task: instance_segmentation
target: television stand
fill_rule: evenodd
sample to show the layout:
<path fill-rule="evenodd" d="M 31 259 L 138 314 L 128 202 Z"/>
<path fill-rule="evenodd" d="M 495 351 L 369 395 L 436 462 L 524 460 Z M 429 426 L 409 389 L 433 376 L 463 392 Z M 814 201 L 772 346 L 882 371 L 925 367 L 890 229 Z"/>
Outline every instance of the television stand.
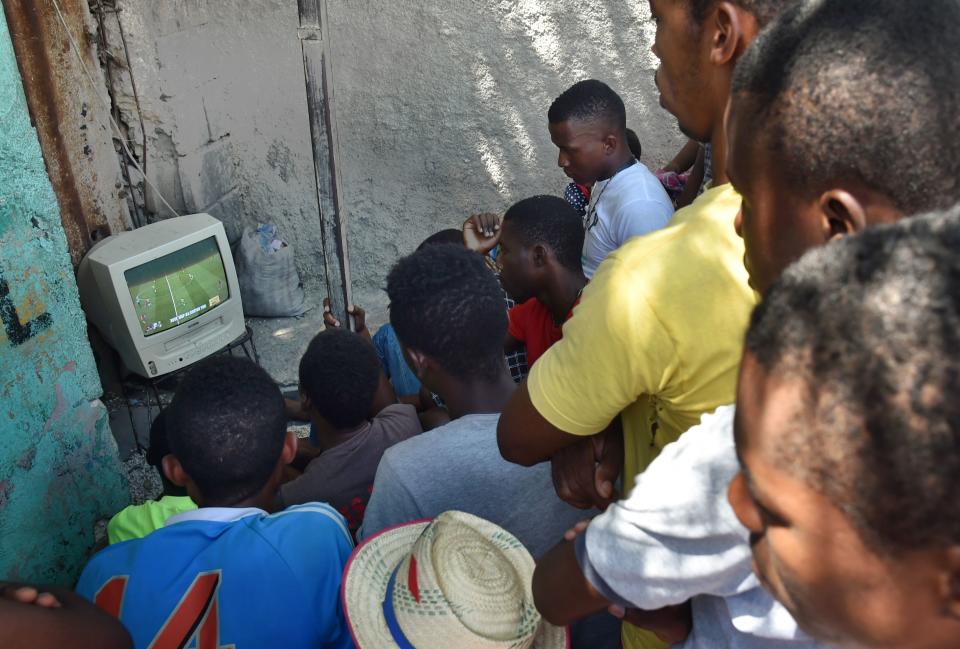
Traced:
<path fill-rule="evenodd" d="M 144 396 L 143 403 L 139 403 L 130 396 L 122 380 L 120 384 L 123 393 L 122 397 L 128 409 L 132 412 L 134 408 L 146 406 L 148 426 L 153 422 L 152 406 L 156 405 L 158 412 L 165 408 L 160 389 L 161 385 L 169 381 L 173 381 L 191 368 L 192 364 L 157 377 L 136 377 L 139 385 L 141 380 L 148 391 Z M 206 358 L 226 353 L 233 354 L 234 350 L 240 348 L 248 358 L 260 366 L 260 359 L 255 346 L 252 329 L 247 325 L 245 325 L 243 334 Z M 131 425 L 133 429 L 133 436 L 137 452 L 142 454 L 145 450 L 131 415 Z M 155 404 L 151 402 L 150 393 L 151 391 Z M 149 430 L 147 437 L 149 441 Z"/>

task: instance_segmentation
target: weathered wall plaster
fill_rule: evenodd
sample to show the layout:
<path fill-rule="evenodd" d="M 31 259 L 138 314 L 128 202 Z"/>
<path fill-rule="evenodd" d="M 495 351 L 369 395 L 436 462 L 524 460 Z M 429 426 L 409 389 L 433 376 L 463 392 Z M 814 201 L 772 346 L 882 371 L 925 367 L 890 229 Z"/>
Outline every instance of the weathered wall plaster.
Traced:
<path fill-rule="evenodd" d="M 0 13 L 0 319 L 3 325 L 0 331 L 0 577 L 72 585 L 91 550 L 95 520 L 112 514 L 126 504 L 127 492 L 120 472 L 116 446 L 108 427 L 106 410 L 99 400 L 100 384 L 89 345 L 56 198 L 46 173 L 36 132 L 32 128 L 6 22 Z"/>
<path fill-rule="evenodd" d="M 207 211 L 225 222 L 230 238 L 238 237 L 244 226 L 264 222 L 275 222 L 297 253 L 298 268 L 315 305 L 319 303 L 323 275 L 318 275 L 322 249 L 306 99 L 303 62 L 298 35 L 298 4 L 292 0 L 173 0 L 161 2 L 118 2 L 148 137 L 148 175 L 164 196 L 181 213 Z M 118 75 L 113 88 L 128 125 L 139 135 L 129 76 Z M 108 33 L 114 56 L 123 56 L 118 33 Z M 170 215 L 153 196 L 147 206 L 164 217 Z M 106 21 L 109 32 L 116 22 Z"/>
<path fill-rule="evenodd" d="M 114 144 L 114 132 L 110 125 L 110 104 L 96 51 L 89 44 L 88 34 L 93 33 L 93 23 L 86 0 L 59 0 L 63 21 L 52 3 L 29 0 L 8 0 L 4 6 L 22 77 L 28 81 L 26 91 L 31 118 L 41 142 L 47 169 L 56 194 L 72 260 L 76 266 L 94 243 L 105 236 L 126 230 L 132 225 L 120 166 Z M 71 45 L 70 36 L 75 40 L 81 59 Z"/>
<path fill-rule="evenodd" d="M 384 278 L 391 264 L 435 230 L 456 225 L 475 210 L 498 210 L 529 194 L 561 191 L 567 180 L 555 165 L 555 151 L 546 128 L 546 111 L 553 98 L 574 82 L 589 77 L 604 79 L 620 92 L 628 106 L 628 123 L 641 135 L 645 161 L 652 166 L 671 158 L 681 141 L 673 118 L 659 108 L 653 80 L 652 32 L 646 3 L 638 0 L 465 0 L 328 2 L 331 64 L 339 132 L 342 186 L 355 300 L 369 308 L 374 324 L 385 319 Z M 319 302 L 319 232 L 296 3 L 291 0 L 174 0 L 162 2 L 119 1 L 152 149 L 149 174 L 177 207 L 191 211 L 203 209 L 241 225 L 267 219 L 278 223 L 296 247 L 298 264 L 314 303 Z"/>
<path fill-rule="evenodd" d="M 381 309 L 386 301 L 381 289 L 388 268 L 398 256 L 411 252 L 424 237 L 443 227 L 457 227 L 470 212 L 503 210 L 515 201 L 535 193 L 561 193 L 568 180 L 556 166 L 556 150 L 548 137 L 546 113 L 551 101 L 576 80 L 597 77 L 618 90 L 628 107 L 628 124 L 638 132 L 644 149 L 644 161 L 652 165 L 671 159 L 680 141 L 674 119 L 660 108 L 652 76 L 657 64 L 650 50 L 653 35 L 647 3 L 639 0 L 482 0 L 427 1 L 394 3 L 365 0 L 356 2 L 328 2 L 350 256 L 357 301 Z"/>

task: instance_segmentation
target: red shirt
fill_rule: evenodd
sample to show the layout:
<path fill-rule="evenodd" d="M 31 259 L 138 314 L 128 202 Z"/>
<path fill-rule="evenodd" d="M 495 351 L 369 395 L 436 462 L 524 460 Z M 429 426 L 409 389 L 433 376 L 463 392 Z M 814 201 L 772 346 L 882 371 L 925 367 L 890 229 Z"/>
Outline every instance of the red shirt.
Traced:
<path fill-rule="evenodd" d="M 545 353 L 547 349 L 562 338 L 562 326 L 556 326 L 553 321 L 553 316 L 545 306 L 536 298 L 532 298 L 514 307 L 508 311 L 509 326 L 508 333 L 514 338 L 525 343 L 527 356 L 528 366 L 532 367 L 536 360 Z M 573 313 L 572 308 L 564 320 L 569 320 Z M 574 306 L 580 302 L 578 298 Z"/>

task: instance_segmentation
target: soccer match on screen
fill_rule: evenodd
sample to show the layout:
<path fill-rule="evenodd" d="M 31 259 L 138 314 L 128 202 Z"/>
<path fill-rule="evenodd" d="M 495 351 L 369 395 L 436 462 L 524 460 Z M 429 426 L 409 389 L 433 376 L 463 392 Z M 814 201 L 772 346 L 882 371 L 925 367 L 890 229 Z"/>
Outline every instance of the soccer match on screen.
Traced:
<path fill-rule="evenodd" d="M 220 304 L 230 296 L 223 263 L 215 239 L 211 238 L 127 271 L 125 277 L 143 333 L 148 336 L 164 331 L 195 318 Z"/>

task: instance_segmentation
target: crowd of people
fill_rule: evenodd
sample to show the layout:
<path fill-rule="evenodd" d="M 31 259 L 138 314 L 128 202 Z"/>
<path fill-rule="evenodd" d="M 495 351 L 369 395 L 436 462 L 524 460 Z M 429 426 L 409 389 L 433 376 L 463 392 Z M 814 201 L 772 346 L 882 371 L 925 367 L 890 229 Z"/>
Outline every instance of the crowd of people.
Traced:
<path fill-rule="evenodd" d="M 571 180 L 564 197 L 536 196 L 519 201 L 503 214 L 470 215 L 460 229 L 437 232 L 392 268 L 386 280 L 391 322 L 371 337 L 362 309 L 351 306 L 352 330 L 330 315 L 299 363 L 300 402 L 288 404 L 266 372 L 246 359 L 217 355 L 193 366 L 151 431 L 149 459 L 164 476 L 164 498 L 120 512 L 109 526 L 111 545 L 92 557 L 73 592 L 14 584 L 0 588 L 0 636 L 8 646 L 532 648 L 783 648 L 948 649 L 960 645 L 960 399 L 960 177 L 960 2 L 947 0 L 652 0 L 659 97 L 690 141 L 667 168 L 654 173 L 642 163 L 618 93 L 596 79 L 578 82 L 557 98 L 546 114 L 559 165 Z M 299 441 L 287 426 L 291 411 L 311 421 L 311 437 Z"/>

